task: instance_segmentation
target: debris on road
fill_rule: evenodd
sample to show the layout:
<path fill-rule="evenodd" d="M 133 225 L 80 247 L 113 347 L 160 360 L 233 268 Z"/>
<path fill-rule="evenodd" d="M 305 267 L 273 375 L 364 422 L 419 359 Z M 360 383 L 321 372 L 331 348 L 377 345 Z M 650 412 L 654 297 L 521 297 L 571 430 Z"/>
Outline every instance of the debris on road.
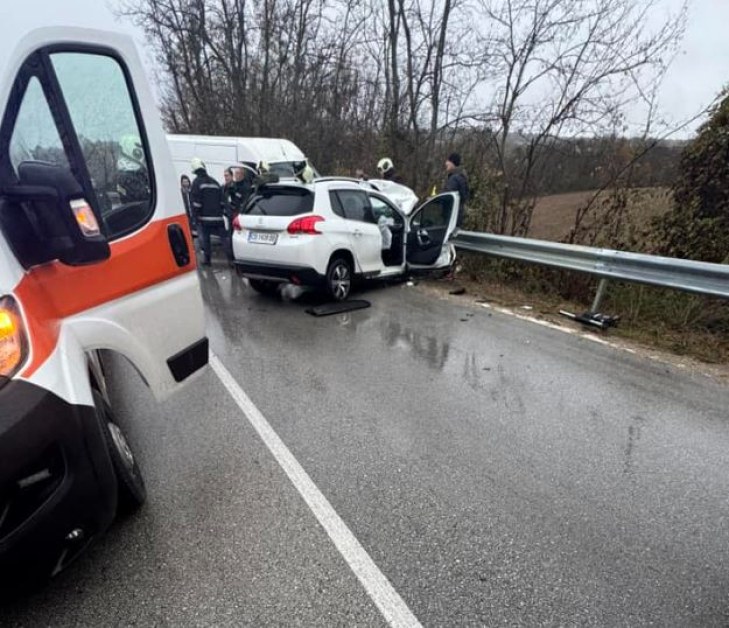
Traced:
<path fill-rule="evenodd" d="M 560 310 L 560 314 L 565 317 L 569 318 L 586 326 L 591 326 L 605 331 L 612 327 L 617 327 L 621 316 L 611 316 L 603 313 L 587 311 L 581 314 L 575 314 L 564 310 Z"/>
<path fill-rule="evenodd" d="M 448 293 L 451 295 L 462 295 L 466 293 L 466 288 L 462 287 L 461 287 L 453 289 Z"/>
<path fill-rule="evenodd" d="M 330 303 L 306 309 L 305 312 L 317 317 L 343 313 L 361 309 L 365 309 L 371 307 L 371 302 L 364 300 L 348 300 L 335 303 Z"/>

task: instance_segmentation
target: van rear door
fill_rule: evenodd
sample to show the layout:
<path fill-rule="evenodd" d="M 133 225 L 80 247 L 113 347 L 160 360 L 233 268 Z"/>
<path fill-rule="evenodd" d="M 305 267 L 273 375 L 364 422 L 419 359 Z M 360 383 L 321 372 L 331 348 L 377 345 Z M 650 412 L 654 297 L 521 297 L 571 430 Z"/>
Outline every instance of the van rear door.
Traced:
<path fill-rule="evenodd" d="M 130 38 L 112 33 L 50 28 L 29 40 L 55 43 L 29 50 L 25 40 L 8 59 L 0 88 L 2 115 L 0 130 L 0 246 L 13 253 L 0 276 L 0 287 L 15 298 L 27 328 L 29 348 L 26 361 L 17 375 L 71 396 L 69 382 L 79 354 L 98 348 L 112 349 L 128 357 L 158 396 L 162 396 L 207 363 L 208 351 L 204 330 L 203 309 L 190 234 L 169 152 L 139 58 Z M 53 222 L 69 211 L 70 203 L 83 238 L 92 233 L 108 250 L 75 258 L 64 227 Z"/>

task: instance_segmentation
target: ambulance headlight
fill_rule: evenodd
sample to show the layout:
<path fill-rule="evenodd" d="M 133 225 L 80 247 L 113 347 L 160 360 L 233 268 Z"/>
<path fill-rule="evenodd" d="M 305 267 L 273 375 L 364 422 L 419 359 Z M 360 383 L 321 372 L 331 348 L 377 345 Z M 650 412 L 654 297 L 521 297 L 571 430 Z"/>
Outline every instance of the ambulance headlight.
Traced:
<path fill-rule="evenodd" d="M 16 302 L 11 296 L 0 297 L 0 386 L 18 371 L 28 356 L 28 339 L 20 312 Z"/>

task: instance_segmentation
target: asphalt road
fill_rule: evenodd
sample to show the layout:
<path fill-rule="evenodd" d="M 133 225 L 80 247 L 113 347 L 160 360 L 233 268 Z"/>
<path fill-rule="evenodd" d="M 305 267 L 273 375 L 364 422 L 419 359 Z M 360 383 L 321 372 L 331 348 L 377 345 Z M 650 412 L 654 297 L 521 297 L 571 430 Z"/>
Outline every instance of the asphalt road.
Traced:
<path fill-rule="evenodd" d="M 212 348 L 418 620 L 425 626 L 475 625 L 496 626 L 724 626 L 729 624 L 729 415 L 729 389 L 708 379 L 471 304 L 439 300 L 405 284 L 366 291 L 371 309 L 317 319 L 304 313 L 307 303 L 278 301 L 256 295 L 220 266 L 202 274 Z M 211 369 L 171 400 L 157 405 L 127 364 L 114 362 L 114 403 L 139 455 L 147 480 L 150 501 L 139 514 L 119 523 L 67 572 L 35 596 L 0 610 L 0 624 L 11 626 L 264 626 L 386 625 L 377 605 L 221 381 Z"/>

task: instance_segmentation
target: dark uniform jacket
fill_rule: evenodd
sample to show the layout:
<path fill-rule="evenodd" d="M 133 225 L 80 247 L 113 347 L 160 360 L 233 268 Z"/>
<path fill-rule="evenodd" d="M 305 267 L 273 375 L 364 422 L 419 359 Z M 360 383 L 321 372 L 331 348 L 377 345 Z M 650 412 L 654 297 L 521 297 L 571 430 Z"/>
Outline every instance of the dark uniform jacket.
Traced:
<path fill-rule="evenodd" d="M 237 215 L 243 210 L 248 199 L 252 191 L 252 186 L 247 174 L 242 180 L 233 182 L 230 197 L 230 203 L 233 215 Z"/>
<path fill-rule="evenodd" d="M 445 185 L 443 189 L 444 192 L 456 192 L 459 194 L 460 202 L 459 212 L 457 222 L 457 227 L 462 228 L 465 214 L 466 203 L 469 199 L 470 193 L 467 176 L 464 170 L 458 167 L 448 173 L 446 179 Z"/>
<path fill-rule="evenodd" d="M 192 210 L 197 222 L 209 222 L 218 223 L 223 222 L 223 192 L 219 183 L 205 172 L 199 172 L 192 184 L 190 194 Z"/>

